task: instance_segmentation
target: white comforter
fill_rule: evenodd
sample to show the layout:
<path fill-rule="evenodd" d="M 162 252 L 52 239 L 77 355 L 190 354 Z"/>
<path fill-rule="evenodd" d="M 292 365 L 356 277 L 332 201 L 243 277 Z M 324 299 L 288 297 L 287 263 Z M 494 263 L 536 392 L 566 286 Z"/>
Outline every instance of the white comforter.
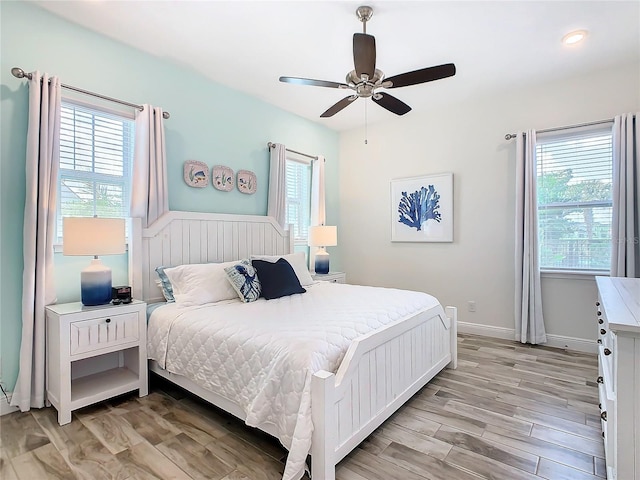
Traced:
<path fill-rule="evenodd" d="M 428 294 L 401 290 L 319 282 L 307 287 L 307 293 L 267 301 L 263 299 L 250 303 L 231 301 L 195 307 L 180 307 L 172 303 L 156 309 L 150 317 L 148 329 L 148 355 L 167 371 L 187 377 L 205 389 L 215 392 L 240 405 L 246 413 L 246 424 L 257 427 L 269 423 L 276 426 L 280 441 L 289 451 L 283 479 L 298 479 L 303 475 L 313 429 L 310 405 L 310 386 L 312 374 L 320 370 L 335 372 L 352 340 L 384 325 L 407 318 L 438 305 L 438 301 Z"/>

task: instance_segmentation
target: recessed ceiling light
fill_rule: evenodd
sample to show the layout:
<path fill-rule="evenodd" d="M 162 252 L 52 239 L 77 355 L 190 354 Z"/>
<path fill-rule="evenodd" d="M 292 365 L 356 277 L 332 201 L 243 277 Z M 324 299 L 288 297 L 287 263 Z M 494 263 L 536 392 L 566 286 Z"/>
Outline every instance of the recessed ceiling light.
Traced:
<path fill-rule="evenodd" d="M 584 40 L 588 33 L 586 30 L 577 30 L 569 33 L 565 35 L 562 39 L 563 44 L 570 46 L 575 45 L 579 43 Z"/>

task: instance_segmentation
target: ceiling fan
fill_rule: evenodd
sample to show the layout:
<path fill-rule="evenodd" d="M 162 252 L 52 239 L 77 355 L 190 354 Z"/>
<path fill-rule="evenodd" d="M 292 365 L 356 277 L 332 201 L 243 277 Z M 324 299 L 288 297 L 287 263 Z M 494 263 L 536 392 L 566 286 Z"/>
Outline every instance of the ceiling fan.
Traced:
<path fill-rule="evenodd" d="M 320 117 L 331 117 L 360 97 L 371 97 L 374 102 L 386 109 L 398 115 L 404 115 L 410 111 L 411 107 L 395 97 L 386 93 L 375 91 L 380 88 L 391 89 L 424 83 L 449 77 L 455 75 L 456 71 L 455 65 L 451 63 L 425 68 L 385 78 L 384 73 L 376 68 L 376 52 L 375 37 L 366 33 L 366 24 L 371 18 L 374 10 L 368 6 L 361 6 L 355 11 L 359 19 L 363 24 L 363 33 L 354 33 L 353 38 L 353 45 L 354 69 L 347 74 L 344 83 L 295 77 L 281 76 L 279 80 L 286 83 L 344 89 L 349 89 L 355 92 L 339 101 L 324 112 Z"/>

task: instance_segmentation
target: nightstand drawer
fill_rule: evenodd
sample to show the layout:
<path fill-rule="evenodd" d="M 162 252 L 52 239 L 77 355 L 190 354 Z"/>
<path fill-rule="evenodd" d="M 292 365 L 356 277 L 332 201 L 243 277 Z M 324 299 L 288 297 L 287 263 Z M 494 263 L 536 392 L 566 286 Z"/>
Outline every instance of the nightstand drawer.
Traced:
<path fill-rule="evenodd" d="M 346 274 L 343 272 L 331 272 L 327 274 L 312 274 L 313 281 L 319 281 L 333 283 L 346 283 Z"/>
<path fill-rule="evenodd" d="M 137 342 L 139 338 L 139 321 L 137 312 L 117 315 L 111 315 L 88 320 L 79 321 L 70 323 L 70 355 L 75 355 L 102 349 L 132 342 Z"/>

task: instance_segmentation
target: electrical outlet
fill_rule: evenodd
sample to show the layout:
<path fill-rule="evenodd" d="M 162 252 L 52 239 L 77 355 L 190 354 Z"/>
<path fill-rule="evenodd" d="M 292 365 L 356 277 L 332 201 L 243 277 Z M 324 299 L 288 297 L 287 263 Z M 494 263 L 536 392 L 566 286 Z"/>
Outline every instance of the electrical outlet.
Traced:
<path fill-rule="evenodd" d="M 468 311 L 471 312 L 476 312 L 476 302 L 474 301 L 468 301 Z"/>

